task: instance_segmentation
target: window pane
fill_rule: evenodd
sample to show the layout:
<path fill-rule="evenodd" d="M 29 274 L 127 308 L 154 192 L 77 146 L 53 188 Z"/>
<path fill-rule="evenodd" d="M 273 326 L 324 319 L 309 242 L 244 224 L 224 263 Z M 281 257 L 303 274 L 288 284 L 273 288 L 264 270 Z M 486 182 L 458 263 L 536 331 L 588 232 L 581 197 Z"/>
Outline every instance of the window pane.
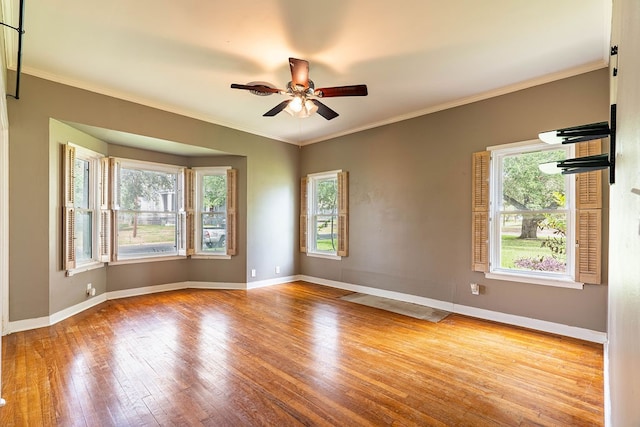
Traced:
<path fill-rule="evenodd" d="M 315 219 L 315 231 L 316 229 L 315 238 L 316 236 L 315 247 L 316 251 L 323 252 L 328 252 L 335 253 L 337 249 L 338 226 L 337 215 L 331 216 L 317 216 Z"/>
<path fill-rule="evenodd" d="M 226 254 L 226 204 L 227 190 L 226 173 L 214 173 L 202 176 L 200 194 L 201 224 L 202 235 L 200 247 L 200 252 L 211 254 Z"/>
<path fill-rule="evenodd" d="M 177 174 L 147 170 L 127 169 L 122 167 L 120 175 L 120 202 L 122 210 L 143 211 L 154 211 L 163 212 L 176 211 L 176 186 Z"/>
<path fill-rule="evenodd" d="M 501 242 L 500 261 L 500 267 L 519 270 L 539 271 L 567 273 L 566 261 L 566 221 L 567 217 L 566 213 L 550 214 L 515 214 L 503 213 L 500 217 Z"/>
<path fill-rule="evenodd" d="M 76 261 L 78 263 L 86 262 L 92 260 L 92 212 L 76 210 L 75 213 L 75 239 Z"/>
<path fill-rule="evenodd" d="M 89 178 L 89 167 L 90 163 L 89 161 L 76 158 L 74 166 L 74 206 L 77 208 L 89 209 L 89 191 L 90 187 Z"/>
<path fill-rule="evenodd" d="M 201 250 L 208 253 L 226 253 L 226 212 L 211 212 L 202 214 L 202 233 L 203 231 Z"/>
<path fill-rule="evenodd" d="M 308 233 L 308 247 L 310 252 L 321 253 L 329 255 L 336 255 L 338 246 L 338 224 L 337 220 L 338 202 L 337 174 L 333 173 L 328 173 L 323 176 L 317 176 L 311 177 L 311 183 L 309 189 L 310 193 L 309 195 L 311 216 L 310 220 L 312 229 Z"/>
<path fill-rule="evenodd" d="M 532 210 L 565 208 L 566 203 L 565 176 L 558 174 L 546 174 L 539 170 L 539 164 L 565 159 L 565 148 L 551 151 L 541 151 L 505 156 L 502 164 L 503 181 L 502 192 L 503 210 Z"/>
<path fill-rule="evenodd" d="M 224 175 L 207 175 L 203 176 L 202 185 L 202 210 L 205 212 L 213 211 L 224 212 L 226 205 L 227 186 L 226 181 L 226 174 Z"/>
<path fill-rule="evenodd" d="M 176 233 L 177 215 L 174 213 L 146 213 L 124 212 L 120 211 L 118 214 L 118 258 L 131 258 L 141 256 L 160 256 L 177 255 L 176 238 Z"/>
<path fill-rule="evenodd" d="M 318 179 L 315 184 L 314 213 L 319 214 L 331 215 L 337 213 L 337 178 L 333 177 L 329 178 Z"/>

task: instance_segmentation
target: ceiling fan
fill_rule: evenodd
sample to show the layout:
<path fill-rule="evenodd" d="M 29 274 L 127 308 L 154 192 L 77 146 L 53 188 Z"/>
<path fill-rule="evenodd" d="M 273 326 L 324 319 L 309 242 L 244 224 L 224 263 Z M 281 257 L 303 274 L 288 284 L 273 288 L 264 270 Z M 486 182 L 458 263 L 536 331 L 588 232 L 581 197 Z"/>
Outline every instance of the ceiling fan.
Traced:
<path fill-rule="evenodd" d="M 344 86 L 320 88 L 316 89 L 312 80 L 309 79 L 309 61 L 289 57 L 289 62 L 292 79 L 287 85 L 287 90 L 278 89 L 267 83 L 259 82 L 245 84 L 231 84 L 231 88 L 249 90 L 252 94 L 264 96 L 276 93 L 287 95 L 291 98 L 285 100 L 267 112 L 263 116 L 269 117 L 274 116 L 283 110 L 296 117 L 307 117 L 316 112 L 329 121 L 338 116 L 338 113 L 319 101 L 318 98 L 352 96 L 365 96 L 369 93 L 365 84 Z"/>

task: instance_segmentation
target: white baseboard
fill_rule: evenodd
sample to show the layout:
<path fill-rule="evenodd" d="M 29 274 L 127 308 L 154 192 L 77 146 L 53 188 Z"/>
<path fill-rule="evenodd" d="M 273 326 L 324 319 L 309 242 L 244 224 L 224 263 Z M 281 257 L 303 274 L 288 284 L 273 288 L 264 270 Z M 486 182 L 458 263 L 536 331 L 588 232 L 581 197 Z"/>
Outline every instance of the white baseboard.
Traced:
<path fill-rule="evenodd" d="M 96 305 L 109 300 L 189 288 L 202 289 L 249 290 L 272 286 L 299 280 L 341 289 L 383 297 L 427 306 L 451 312 L 522 327 L 603 344 L 607 341 L 607 333 L 530 318 L 437 300 L 419 296 L 364 286 L 303 275 L 297 275 L 246 283 L 202 282 L 193 281 L 181 282 L 109 292 L 55 313 L 50 316 L 9 322 L 8 327 L 4 334 L 50 326 Z"/>
<path fill-rule="evenodd" d="M 12 333 L 35 329 L 46 327 L 51 325 L 49 316 L 44 317 L 34 318 L 16 321 L 12 321 L 8 322 L 7 328 L 3 332 L 4 336 L 5 335 Z"/>
<path fill-rule="evenodd" d="M 351 291 L 361 293 L 392 299 L 405 302 L 413 303 L 443 310 L 453 312 L 454 305 L 450 302 L 445 302 L 424 297 L 392 291 L 341 282 L 308 276 L 300 275 L 297 280 L 305 281 Z"/>
<path fill-rule="evenodd" d="M 280 284 L 287 283 L 297 279 L 293 276 L 248 283 L 235 283 L 191 281 L 173 283 L 108 292 L 97 296 L 88 300 L 65 309 L 48 316 L 9 322 L 7 328 L 3 331 L 4 335 L 17 332 L 51 326 L 65 319 L 106 301 L 111 300 L 151 294 L 161 292 L 185 289 L 197 289 L 240 290 L 253 289 Z"/>
<path fill-rule="evenodd" d="M 606 333 L 568 325 L 562 324 L 531 318 L 509 314 L 467 306 L 455 304 L 453 312 L 469 316 L 526 328 L 555 334 L 570 337 L 601 344 L 605 344 L 607 337 Z"/>
<path fill-rule="evenodd" d="M 287 283 L 297 280 L 299 276 L 288 276 L 284 277 L 265 280 L 252 282 L 247 283 L 246 289 L 248 290 L 261 288 L 271 286 Z"/>
<path fill-rule="evenodd" d="M 59 322 L 74 315 L 93 307 L 106 301 L 107 297 L 104 293 L 95 297 L 89 299 L 83 302 L 62 310 L 53 314 L 49 318 L 50 324 L 54 324 Z"/>
<path fill-rule="evenodd" d="M 226 290 L 243 290 L 247 289 L 247 284 L 243 283 L 210 282 L 190 281 L 186 283 L 185 288 L 196 289 Z"/>
<path fill-rule="evenodd" d="M 9 322 L 7 330 L 4 335 L 21 331 L 30 330 L 50 326 L 74 315 L 82 312 L 107 300 L 106 296 L 102 294 L 83 302 L 55 313 L 50 316 L 28 319 L 17 321 Z"/>
<path fill-rule="evenodd" d="M 185 289 L 187 288 L 187 282 L 178 282 L 169 284 L 157 285 L 116 291 L 106 292 L 106 300 L 110 300 L 130 297 L 150 294 L 169 291 Z"/>
<path fill-rule="evenodd" d="M 607 333 L 536 319 L 483 309 L 422 297 L 358 285 L 302 275 L 298 275 L 297 280 L 305 281 L 351 291 L 373 295 L 427 306 L 469 316 L 502 323 L 565 336 L 602 344 L 607 341 Z"/>

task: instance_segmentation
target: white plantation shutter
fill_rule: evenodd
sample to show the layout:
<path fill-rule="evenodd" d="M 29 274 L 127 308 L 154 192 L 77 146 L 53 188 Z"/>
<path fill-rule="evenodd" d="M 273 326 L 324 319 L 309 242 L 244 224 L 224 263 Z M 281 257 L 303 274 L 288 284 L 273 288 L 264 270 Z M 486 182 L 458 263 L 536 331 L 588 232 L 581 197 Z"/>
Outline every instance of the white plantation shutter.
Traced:
<path fill-rule="evenodd" d="M 195 255 L 195 216 L 193 211 L 190 212 L 186 212 L 185 215 L 186 240 L 185 245 L 186 243 L 186 256 Z"/>
<path fill-rule="evenodd" d="M 593 284 L 601 284 L 601 246 L 602 220 L 601 216 L 602 200 L 602 170 L 576 174 L 576 281 Z M 601 140 L 595 140 L 576 144 L 576 157 L 581 157 L 601 154 Z"/>
<path fill-rule="evenodd" d="M 110 235 L 111 251 L 111 256 L 113 262 L 118 260 L 117 232 L 118 212 L 120 208 L 120 200 L 119 189 L 117 185 L 119 180 L 120 162 L 114 158 L 109 158 L 109 206 L 111 210 L 111 220 Z"/>
<path fill-rule="evenodd" d="M 227 213 L 226 236 L 227 254 L 232 256 L 237 254 L 237 174 L 237 169 L 227 169 Z"/>
<path fill-rule="evenodd" d="M 176 242 L 177 254 L 180 256 L 187 256 L 186 246 L 188 237 L 187 238 L 186 210 L 185 212 L 186 203 L 186 168 L 182 168 L 177 175 L 176 192 L 176 198 L 177 220 L 176 228 L 177 232 Z"/>
<path fill-rule="evenodd" d="M 472 164 L 472 271 L 487 272 L 489 271 L 489 194 L 489 181 L 490 151 L 473 153 Z"/>
<path fill-rule="evenodd" d="M 73 207 L 75 202 L 75 183 L 74 179 L 75 173 L 75 147 L 69 144 L 63 145 L 63 169 L 64 177 L 63 181 L 64 189 L 64 205 L 67 206 Z"/>
<path fill-rule="evenodd" d="M 68 270 L 74 269 L 76 265 L 75 240 L 75 221 L 74 200 L 75 190 L 74 179 L 75 149 L 72 145 L 67 144 L 63 146 L 63 188 L 64 197 L 63 210 L 63 269 Z"/>
<path fill-rule="evenodd" d="M 602 205 L 602 171 L 594 171 L 590 172 L 576 174 L 576 209 L 601 209 Z M 576 144 L 575 157 L 580 157 L 591 156 L 601 154 L 601 140 L 595 140 Z"/>
<path fill-rule="evenodd" d="M 186 255 L 189 256 L 195 254 L 195 231 L 194 198 L 194 189 L 195 185 L 194 178 L 195 175 L 193 169 L 185 169 L 184 182 L 184 192 L 185 222 L 184 224 L 186 236 L 185 240 L 186 248 Z"/>
<path fill-rule="evenodd" d="M 100 205 L 99 228 L 99 261 L 104 262 L 109 262 L 111 255 L 111 212 L 109 203 L 110 195 L 109 175 L 110 165 L 109 158 L 104 157 L 100 159 L 100 174 L 99 189 Z"/>
<path fill-rule="evenodd" d="M 601 222 L 601 209 L 583 209 L 576 211 L 577 242 L 576 249 L 576 280 L 583 283 L 597 284 L 601 284 Z"/>
<path fill-rule="evenodd" d="M 349 211 L 349 201 L 348 172 L 339 172 L 337 177 L 338 189 L 338 243 L 337 256 L 348 256 L 348 233 Z"/>
<path fill-rule="evenodd" d="M 308 179 L 302 176 L 300 184 L 300 205 L 299 228 L 299 246 L 301 252 L 306 253 L 307 251 L 307 241 L 308 219 Z"/>
<path fill-rule="evenodd" d="M 119 179 L 120 161 L 114 158 L 109 158 L 109 176 L 110 204 L 110 208 L 114 210 L 120 210 L 120 199 L 119 190 L 117 186 L 117 183 Z"/>

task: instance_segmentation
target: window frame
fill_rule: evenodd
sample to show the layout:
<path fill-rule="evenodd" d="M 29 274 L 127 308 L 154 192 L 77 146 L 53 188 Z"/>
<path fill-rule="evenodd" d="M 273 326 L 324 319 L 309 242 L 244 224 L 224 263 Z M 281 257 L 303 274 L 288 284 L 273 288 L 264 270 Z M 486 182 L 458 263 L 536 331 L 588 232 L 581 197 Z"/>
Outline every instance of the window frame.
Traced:
<path fill-rule="evenodd" d="M 310 174 L 302 178 L 301 183 L 301 204 L 300 227 L 300 249 L 309 256 L 314 257 L 336 260 L 341 260 L 343 256 L 348 256 L 348 173 L 342 170 L 334 170 Z M 322 179 L 335 178 L 337 190 L 335 214 L 336 220 L 337 236 L 336 240 L 337 246 L 335 252 L 320 251 L 316 249 L 316 237 L 317 231 L 315 221 L 317 214 L 314 209 L 316 196 L 315 183 Z"/>
<path fill-rule="evenodd" d="M 500 267 L 501 247 L 501 237 L 500 216 L 503 212 L 502 196 L 503 180 L 498 178 L 502 177 L 502 161 L 505 157 L 519 154 L 523 154 L 540 151 L 554 151 L 562 149 L 566 151 L 566 158 L 573 158 L 575 151 L 573 145 L 550 145 L 538 140 L 533 140 L 488 147 L 491 156 L 489 178 L 489 230 L 488 234 L 489 242 L 489 269 L 485 273 L 485 277 L 493 279 L 504 280 L 559 287 L 582 289 L 584 284 L 576 281 L 576 255 L 575 246 L 571 243 L 576 241 L 576 209 L 575 182 L 572 175 L 565 175 L 565 187 L 567 203 L 567 209 L 563 210 L 567 216 L 566 251 L 566 273 L 560 273 L 510 269 Z"/>
<path fill-rule="evenodd" d="M 225 184 L 227 188 L 227 192 L 224 213 L 225 220 L 228 216 L 229 200 L 229 172 L 233 168 L 230 166 L 211 166 L 207 167 L 195 167 L 191 169 L 193 172 L 193 208 L 193 226 L 191 227 L 193 231 L 193 250 L 190 254 L 193 259 L 231 259 L 231 255 L 228 252 L 229 238 L 225 238 L 224 252 L 218 253 L 212 253 L 203 251 L 203 229 L 202 224 L 203 204 L 202 189 L 203 191 L 203 177 L 213 175 L 223 175 L 225 178 Z M 228 235 L 228 223 L 225 221 L 225 235 Z"/>
<path fill-rule="evenodd" d="M 182 259 L 186 257 L 184 249 L 186 237 L 185 214 L 185 199 L 184 195 L 185 189 L 185 168 L 182 166 L 124 158 L 110 158 L 111 162 L 110 182 L 111 196 L 111 209 L 113 213 L 112 230 L 112 255 L 110 263 L 112 265 Z M 175 213 L 176 218 L 175 233 L 175 253 L 156 255 L 150 254 L 125 257 L 119 256 L 119 245 L 118 220 L 119 214 L 122 210 L 120 202 L 120 183 L 121 171 L 123 169 L 137 169 L 146 171 L 176 174 L 175 193 L 175 211 L 163 211 L 166 212 Z M 161 212 L 159 211 L 142 211 L 146 212 Z"/>
<path fill-rule="evenodd" d="M 109 184 L 104 182 L 105 177 L 103 173 L 101 161 L 106 157 L 102 154 L 71 142 L 67 142 L 63 147 L 63 166 L 65 178 L 63 185 L 63 194 L 65 194 L 65 217 L 67 217 L 63 223 L 64 230 L 65 248 L 69 245 L 68 239 L 73 239 L 73 254 L 65 253 L 65 264 L 63 268 L 67 276 L 94 269 L 104 267 L 105 263 L 102 259 L 100 250 L 101 238 L 101 193 L 103 186 Z M 76 234 L 77 213 L 78 209 L 91 213 L 91 258 L 80 262 L 77 257 Z M 76 207 L 75 200 L 75 189 L 75 163 L 78 159 L 88 162 L 88 205 L 87 209 Z M 69 225 L 69 216 L 74 225 Z"/>

